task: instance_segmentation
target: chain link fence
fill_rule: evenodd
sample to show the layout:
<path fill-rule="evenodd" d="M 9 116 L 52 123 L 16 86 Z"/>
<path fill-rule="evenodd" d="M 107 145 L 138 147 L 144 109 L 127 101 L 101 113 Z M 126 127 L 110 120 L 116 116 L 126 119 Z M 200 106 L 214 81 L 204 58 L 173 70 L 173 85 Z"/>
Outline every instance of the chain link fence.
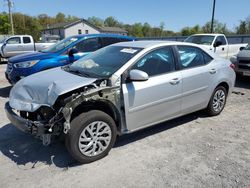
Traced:
<path fill-rule="evenodd" d="M 235 44 L 246 43 L 250 43 L 250 35 L 228 35 L 227 37 L 226 35 L 229 44 Z M 171 37 L 150 37 L 138 38 L 138 40 L 158 40 L 175 41 L 183 41 L 189 36 L 175 36 Z"/>

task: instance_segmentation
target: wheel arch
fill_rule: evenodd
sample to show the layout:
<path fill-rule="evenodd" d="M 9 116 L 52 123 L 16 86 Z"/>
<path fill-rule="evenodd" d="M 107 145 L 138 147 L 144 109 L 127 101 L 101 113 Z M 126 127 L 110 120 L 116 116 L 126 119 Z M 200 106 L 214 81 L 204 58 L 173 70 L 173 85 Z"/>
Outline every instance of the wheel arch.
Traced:
<path fill-rule="evenodd" d="M 230 87 L 228 83 L 225 81 L 223 81 L 219 83 L 215 88 L 215 89 L 220 86 L 224 87 L 226 90 L 228 95 L 229 90 L 229 86 Z"/>
<path fill-rule="evenodd" d="M 115 122 L 117 127 L 118 135 L 121 131 L 121 116 L 118 110 L 115 105 L 111 102 L 106 100 L 99 100 L 97 101 L 92 101 L 84 102 L 77 106 L 73 111 L 71 117 L 71 121 L 76 117 L 82 113 L 87 112 L 93 110 L 98 110 L 103 112 L 109 115 Z"/>

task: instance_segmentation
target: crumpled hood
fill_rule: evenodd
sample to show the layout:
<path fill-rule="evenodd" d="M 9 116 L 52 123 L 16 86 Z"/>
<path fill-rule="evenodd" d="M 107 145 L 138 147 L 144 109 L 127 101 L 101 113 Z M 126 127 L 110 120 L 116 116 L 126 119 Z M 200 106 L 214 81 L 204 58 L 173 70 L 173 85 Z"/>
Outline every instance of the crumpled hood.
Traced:
<path fill-rule="evenodd" d="M 89 78 L 83 77 L 69 73 L 63 70 L 60 67 L 40 72 L 27 77 L 22 79 L 18 82 L 14 86 L 11 90 L 10 94 L 9 101 L 11 107 L 17 110 L 31 112 L 35 111 L 42 106 L 53 106 L 57 98 L 61 95 L 74 90 L 90 84 L 97 80 L 94 78 Z"/>
<path fill-rule="evenodd" d="M 27 53 L 19 55 L 9 58 L 9 62 L 12 63 L 23 62 L 25 61 L 40 60 L 52 58 L 58 55 L 54 53 L 50 53 L 34 52 L 30 52 L 32 53 Z"/>

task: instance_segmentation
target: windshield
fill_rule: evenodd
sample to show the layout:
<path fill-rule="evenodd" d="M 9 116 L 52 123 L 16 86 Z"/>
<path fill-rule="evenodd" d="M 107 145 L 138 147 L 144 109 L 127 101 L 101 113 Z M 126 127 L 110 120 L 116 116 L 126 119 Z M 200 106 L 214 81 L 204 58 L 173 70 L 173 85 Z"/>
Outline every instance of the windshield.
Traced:
<path fill-rule="evenodd" d="M 40 51 L 42 52 L 45 52 L 54 53 L 59 51 L 67 47 L 78 40 L 80 39 L 75 37 L 69 37 L 71 38 L 67 38 L 61 41 L 60 41 L 57 43 L 44 50 Z"/>
<path fill-rule="evenodd" d="M 214 39 L 214 36 L 204 35 L 200 35 L 196 36 L 191 36 L 184 40 L 186 42 L 194 43 L 196 44 L 211 45 Z"/>
<path fill-rule="evenodd" d="M 243 49 L 246 50 L 250 50 L 250 44 L 249 44 Z"/>
<path fill-rule="evenodd" d="M 107 78 L 109 77 L 119 69 L 133 57 L 139 52 L 143 49 L 139 48 L 123 47 L 119 46 L 110 46 L 103 48 L 92 53 L 82 58 L 70 65 L 66 67 L 65 68 L 66 71 L 73 72 L 84 76 L 100 78 Z"/>

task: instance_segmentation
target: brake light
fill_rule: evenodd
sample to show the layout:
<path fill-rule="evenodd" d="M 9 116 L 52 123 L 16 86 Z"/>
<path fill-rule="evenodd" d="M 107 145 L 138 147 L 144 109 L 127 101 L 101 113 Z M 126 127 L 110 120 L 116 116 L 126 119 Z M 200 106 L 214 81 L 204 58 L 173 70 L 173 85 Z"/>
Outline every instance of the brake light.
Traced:
<path fill-rule="evenodd" d="M 236 69 L 235 64 L 231 63 L 230 66 L 234 71 L 235 67 Z"/>

